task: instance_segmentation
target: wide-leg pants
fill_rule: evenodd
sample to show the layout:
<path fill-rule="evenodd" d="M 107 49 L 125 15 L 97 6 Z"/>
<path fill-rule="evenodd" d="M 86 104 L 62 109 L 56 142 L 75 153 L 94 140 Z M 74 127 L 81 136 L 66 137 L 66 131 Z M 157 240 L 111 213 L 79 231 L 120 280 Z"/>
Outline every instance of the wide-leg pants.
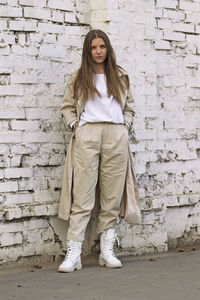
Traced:
<path fill-rule="evenodd" d="M 119 215 L 120 209 L 120 205 L 124 187 L 127 168 L 128 144 L 128 129 L 122 124 L 105 123 L 89 123 L 77 128 L 75 135 L 73 158 L 74 171 L 73 184 L 73 201 L 69 221 L 68 235 L 67 239 L 74 241 L 83 241 L 84 239 L 85 231 L 90 218 L 90 215 L 95 203 L 95 192 L 97 182 L 99 178 L 100 202 L 100 210 L 98 220 L 97 234 L 115 227 L 117 218 Z"/>

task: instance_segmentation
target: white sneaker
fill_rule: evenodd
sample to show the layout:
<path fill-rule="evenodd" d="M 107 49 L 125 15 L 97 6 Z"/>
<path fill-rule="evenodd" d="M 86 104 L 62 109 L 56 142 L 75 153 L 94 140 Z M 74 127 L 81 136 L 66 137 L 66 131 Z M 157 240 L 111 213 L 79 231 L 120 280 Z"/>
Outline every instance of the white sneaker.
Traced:
<path fill-rule="evenodd" d="M 80 256 L 81 252 L 82 242 L 67 241 L 67 252 L 63 262 L 59 267 L 58 270 L 58 272 L 73 272 L 74 270 L 78 270 L 82 269 L 81 258 Z"/>
<path fill-rule="evenodd" d="M 121 262 L 115 255 L 113 251 L 113 249 L 116 238 L 115 230 L 113 229 L 109 229 L 101 234 L 100 239 L 100 250 L 101 250 L 99 258 L 99 264 L 100 266 L 104 266 L 104 265 L 109 268 L 118 268 L 122 267 L 122 263 Z"/>

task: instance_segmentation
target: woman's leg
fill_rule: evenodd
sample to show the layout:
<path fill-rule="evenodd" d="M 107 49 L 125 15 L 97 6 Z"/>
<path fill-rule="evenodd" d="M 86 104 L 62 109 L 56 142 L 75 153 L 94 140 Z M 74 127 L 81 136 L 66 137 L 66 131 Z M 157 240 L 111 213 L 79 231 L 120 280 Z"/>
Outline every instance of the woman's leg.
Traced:
<path fill-rule="evenodd" d="M 78 128 L 75 135 L 73 158 L 74 170 L 73 195 L 73 203 L 71 208 L 71 212 L 69 222 L 68 236 L 67 239 L 73 241 L 83 241 L 84 239 L 85 231 L 90 218 L 90 214 L 95 202 L 95 190 L 98 177 L 99 158 L 100 150 L 100 133 L 98 133 L 98 127 L 92 124 L 87 124 L 82 127 Z"/>
<path fill-rule="evenodd" d="M 115 228 L 117 217 L 119 216 L 121 200 L 124 188 L 127 166 L 128 142 L 128 130 L 124 125 L 120 124 L 104 124 L 104 129 L 101 150 L 101 159 L 99 169 L 100 196 L 100 207 L 99 222 L 97 230 L 98 233 L 102 233 L 111 228 Z"/>

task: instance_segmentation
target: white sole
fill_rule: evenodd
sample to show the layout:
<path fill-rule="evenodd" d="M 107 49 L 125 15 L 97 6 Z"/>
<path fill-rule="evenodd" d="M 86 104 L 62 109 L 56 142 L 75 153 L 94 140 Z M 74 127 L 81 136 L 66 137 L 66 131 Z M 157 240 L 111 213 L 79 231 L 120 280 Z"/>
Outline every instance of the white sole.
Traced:
<path fill-rule="evenodd" d="M 122 264 L 117 265 L 113 265 L 109 264 L 101 257 L 100 256 L 98 263 L 100 266 L 105 266 L 109 268 L 122 268 Z"/>
<path fill-rule="evenodd" d="M 77 270 L 81 270 L 82 268 L 82 264 L 79 264 L 77 265 L 73 268 L 70 269 L 69 267 L 68 269 L 63 267 L 64 268 L 60 267 L 58 268 L 58 272 L 65 273 L 69 273 Z"/>

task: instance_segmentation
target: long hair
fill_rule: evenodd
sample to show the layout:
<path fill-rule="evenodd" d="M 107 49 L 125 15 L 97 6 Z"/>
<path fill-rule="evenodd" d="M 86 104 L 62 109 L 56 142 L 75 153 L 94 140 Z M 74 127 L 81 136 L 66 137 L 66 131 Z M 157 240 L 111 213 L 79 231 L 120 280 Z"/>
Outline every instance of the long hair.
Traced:
<path fill-rule="evenodd" d="M 112 95 L 116 99 L 119 104 L 121 104 L 121 93 L 124 93 L 126 88 L 129 87 L 129 81 L 128 76 L 121 76 L 123 73 L 123 69 L 116 64 L 116 56 L 109 39 L 107 35 L 103 31 L 99 30 L 91 30 L 86 36 L 84 41 L 82 55 L 82 59 L 81 66 L 78 71 L 74 81 L 74 98 L 79 99 L 85 102 L 89 99 L 94 99 L 96 93 L 101 98 L 100 92 L 95 88 L 93 77 L 95 73 L 94 63 L 92 59 L 91 50 L 91 44 L 93 39 L 100 38 L 104 40 L 107 50 L 107 55 L 106 59 L 104 63 L 104 71 L 106 76 L 106 80 L 108 97 Z"/>

